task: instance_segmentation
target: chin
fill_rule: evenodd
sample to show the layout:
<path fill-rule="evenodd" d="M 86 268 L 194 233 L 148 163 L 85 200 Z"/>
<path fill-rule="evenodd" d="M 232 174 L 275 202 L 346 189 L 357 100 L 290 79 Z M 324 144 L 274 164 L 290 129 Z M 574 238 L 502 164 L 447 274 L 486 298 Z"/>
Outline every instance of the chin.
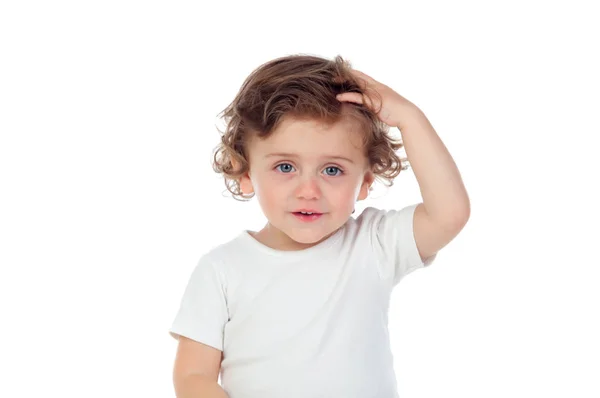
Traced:
<path fill-rule="evenodd" d="M 313 245 L 318 243 L 328 237 L 333 231 L 329 232 L 322 233 L 318 233 L 314 231 L 291 231 L 288 235 L 289 237 L 298 243 L 303 244 L 309 245 Z"/>

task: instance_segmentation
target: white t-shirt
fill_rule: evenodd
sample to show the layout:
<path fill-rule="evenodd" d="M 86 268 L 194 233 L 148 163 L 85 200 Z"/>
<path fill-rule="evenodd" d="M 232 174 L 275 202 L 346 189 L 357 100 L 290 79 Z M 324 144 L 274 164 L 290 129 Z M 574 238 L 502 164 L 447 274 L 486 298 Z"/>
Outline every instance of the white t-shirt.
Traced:
<path fill-rule="evenodd" d="M 192 273 L 170 332 L 176 338 L 181 335 L 224 351 L 221 369 L 221 386 L 231 398 L 394 398 L 398 396 L 388 331 L 388 309 L 392 288 L 407 274 L 432 262 L 436 255 L 423 262 L 417 250 L 413 232 L 414 204 L 397 211 L 366 208 L 359 217 L 350 219 L 342 228 L 318 245 L 299 251 L 279 251 L 263 245 L 245 231 L 234 239 L 214 249 L 202 257 Z"/>

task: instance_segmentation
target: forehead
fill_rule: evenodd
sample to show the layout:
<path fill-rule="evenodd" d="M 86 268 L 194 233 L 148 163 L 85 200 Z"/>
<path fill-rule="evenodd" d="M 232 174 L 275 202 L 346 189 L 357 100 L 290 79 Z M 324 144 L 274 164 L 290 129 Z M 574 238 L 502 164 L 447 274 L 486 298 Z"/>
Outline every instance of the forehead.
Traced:
<path fill-rule="evenodd" d="M 253 139 L 250 144 L 250 152 L 260 156 L 275 152 L 290 153 L 299 157 L 316 158 L 327 156 L 337 156 L 348 157 L 358 162 L 366 157 L 362 141 L 362 134 L 359 124 L 355 121 L 345 118 L 333 124 L 326 124 L 319 121 L 293 118 L 289 117 L 281 122 L 271 135 L 263 139 Z"/>

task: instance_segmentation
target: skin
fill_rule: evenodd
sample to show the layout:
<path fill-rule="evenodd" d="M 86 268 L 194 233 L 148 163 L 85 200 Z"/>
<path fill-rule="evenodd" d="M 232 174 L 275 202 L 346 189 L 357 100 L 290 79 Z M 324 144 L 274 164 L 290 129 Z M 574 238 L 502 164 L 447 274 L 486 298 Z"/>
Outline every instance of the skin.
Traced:
<path fill-rule="evenodd" d="M 313 120 L 303 120 L 287 117 L 267 139 L 255 137 L 248 143 L 249 172 L 240 178 L 240 188 L 244 194 L 254 193 L 268 222 L 259 232 L 250 232 L 253 237 L 266 246 L 279 250 L 302 250 L 313 246 L 328 238 L 347 222 L 353 211 L 356 200 L 364 200 L 374 179 L 364 149 L 361 145 L 361 133 L 352 121 L 345 119 L 328 126 Z M 302 209 L 310 209 L 323 214 L 317 221 L 302 222 L 292 213 Z"/>

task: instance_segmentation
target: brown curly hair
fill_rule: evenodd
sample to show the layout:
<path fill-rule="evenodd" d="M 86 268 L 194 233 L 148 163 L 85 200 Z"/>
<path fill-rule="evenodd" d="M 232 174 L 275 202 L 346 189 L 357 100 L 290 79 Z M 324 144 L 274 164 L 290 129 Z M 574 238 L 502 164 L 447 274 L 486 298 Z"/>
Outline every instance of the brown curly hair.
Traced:
<path fill-rule="evenodd" d="M 268 137 L 287 115 L 297 118 L 318 120 L 326 124 L 335 123 L 343 117 L 352 117 L 360 123 L 366 155 L 374 175 L 386 185 L 391 186 L 395 177 L 409 166 L 402 163 L 408 160 L 397 156 L 396 151 L 404 146 L 401 139 L 394 139 L 389 134 L 389 127 L 379 120 L 377 113 L 363 105 L 338 101 L 335 95 L 347 92 L 351 92 L 378 97 L 376 92 L 364 93 L 351 71 L 351 64 L 338 55 L 332 60 L 310 55 L 299 54 L 286 56 L 272 60 L 258 67 L 246 79 L 233 101 L 219 115 L 226 123 L 226 130 L 221 132 L 221 142 L 214 150 L 213 168 L 216 173 L 223 173 L 227 190 L 232 193 L 235 199 L 246 200 L 255 195 L 245 195 L 240 191 L 239 178 L 249 171 L 247 144 L 252 134 L 262 138 Z"/>

